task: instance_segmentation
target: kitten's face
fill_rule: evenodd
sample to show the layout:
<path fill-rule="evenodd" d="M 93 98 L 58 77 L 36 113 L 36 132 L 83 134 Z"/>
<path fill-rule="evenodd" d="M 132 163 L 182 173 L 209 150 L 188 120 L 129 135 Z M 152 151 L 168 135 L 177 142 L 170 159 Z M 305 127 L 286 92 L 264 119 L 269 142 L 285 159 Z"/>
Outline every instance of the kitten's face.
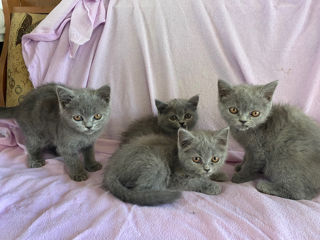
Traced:
<path fill-rule="evenodd" d="M 168 102 L 169 103 L 164 103 L 158 100 L 155 101 L 158 111 L 158 123 L 161 128 L 167 132 L 172 133 L 176 133 L 179 128 L 192 129 L 196 123 L 198 118 L 197 109 L 199 98 L 198 94 L 188 100 L 184 99 L 174 99 Z"/>
<path fill-rule="evenodd" d="M 224 163 L 227 156 L 227 148 L 228 136 L 229 128 L 225 128 L 218 131 L 213 132 L 209 131 L 193 131 L 191 132 L 183 129 L 179 129 L 178 134 L 178 153 L 180 162 L 183 167 L 187 172 L 203 176 L 209 176 L 214 173 L 218 171 Z"/>
<path fill-rule="evenodd" d="M 106 85 L 96 90 L 86 89 L 82 89 L 72 90 L 59 86 L 57 88 L 57 93 L 59 101 L 60 107 L 60 112 L 62 117 L 68 125 L 70 127 L 79 132 L 84 134 L 89 135 L 93 134 L 103 129 L 109 117 L 110 107 L 109 109 L 110 90 L 109 86 Z"/>
<path fill-rule="evenodd" d="M 270 113 L 272 106 L 272 97 L 275 89 L 277 85 L 277 81 L 270 83 L 266 85 L 240 85 L 232 87 L 227 83 L 219 79 L 218 85 L 219 93 L 219 107 L 221 114 L 230 126 L 235 128 L 241 131 L 245 131 L 249 129 L 253 129 L 259 125 L 265 122 Z"/>

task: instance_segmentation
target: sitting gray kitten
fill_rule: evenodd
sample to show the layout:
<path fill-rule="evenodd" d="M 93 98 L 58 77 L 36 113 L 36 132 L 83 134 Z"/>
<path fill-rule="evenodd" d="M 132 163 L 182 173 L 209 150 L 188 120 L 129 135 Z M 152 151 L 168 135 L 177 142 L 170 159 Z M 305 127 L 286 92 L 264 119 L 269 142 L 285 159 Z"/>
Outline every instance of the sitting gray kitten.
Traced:
<path fill-rule="evenodd" d="M 199 98 L 198 94 L 188 100 L 184 99 L 174 99 L 166 103 L 156 100 L 155 101 L 156 106 L 158 110 L 158 116 L 151 116 L 134 121 L 122 134 L 121 142 L 125 143 L 129 142 L 132 138 L 153 133 L 158 134 L 163 134 L 176 137 L 177 136 L 177 132 L 180 127 L 191 130 L 194 126 L 198 118 L 197 109 Z"/>
<path fill-rule="evenodd" d="M 115 196 L 123 201 L 140 205 L 157 205 L 172 202 L 180 196 L 180 191 L 195 191 L 207 194 L 219 194 L 221 191 L 221 187 L 209 178 L 210 174 L 217 173 L 227 157 L 227 146 L 228 128 L 223 129 L 215 132 L 203 131 L 190 131 L 180 128 L 178 131 L 178 141 L 168 136 L 152 134 L 141 136 L 127 144 L 123 144 L 110 158 L 105 171 L 103 183 L 103 187 L 108 190 Z"/>
<path fill-rule="evenodd" d="M 219 108 L 224 119 L 229 123 L 231 132 L 234 137 L 245 149 L 245 154 L 243 163 L 235 168 L 237 172 L 232 176 L 232 181 L 236 183 L 240 183 L 252 180 L 258 178 L 262 173 L 265 179 L 258 180 L 256 187 L 259 191 L 265 193 L 291 199 L 310 199 L 316 196 L 320 190 L 320 128 L 316 123 L 299 110 L 289 105 L 272 105 L 272 96 L 277 85 L 277 81 L 264 85 L 239 85 L 233 87 L 220 79 L 218 83 L 219 95 Z"/>
<path fill-rule="evenodd" d="M 48 149 L 55 149 L 63 158 L 71 178 L 76 181 L 82 181 L 87 179 L 87 174 L 84 169 L 79 157 L 79 152 L 82 152 L 84 159 L 84 166 L 87 171 L 96 171 L 102 168 L 102 165 L 95 160 L 94 153 L 94 142 L 97 139 L 109 117 L 109 107 L 110 87 L 106 85 L 96 90 L 88 89 L 71 89 L 65 86 L 56 84 L 48 84 L 35 89 L 26 95 L 23 101 L 19 106 L 8 108 L 0 108 L 0 118 L 14 118 L 18 123 L 25 137 L 27 152 L 28 150 L 28 167 L 35 168 L 45 165 L 45 161 L 42 157 L 43 150 Z"/>

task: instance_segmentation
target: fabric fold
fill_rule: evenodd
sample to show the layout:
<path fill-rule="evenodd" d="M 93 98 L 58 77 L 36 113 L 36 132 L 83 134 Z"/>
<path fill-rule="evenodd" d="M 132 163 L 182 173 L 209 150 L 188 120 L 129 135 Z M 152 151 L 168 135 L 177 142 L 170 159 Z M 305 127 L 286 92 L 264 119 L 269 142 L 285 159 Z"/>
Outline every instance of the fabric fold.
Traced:
<path fill-rule="evenodd" d="M 21 148 L 25 151 L 26 151 L 26 149 L 24 145 L 24 138 L 22 133 L 17 123 L 13 120 L 5 120 L 1 119 L 0 122 L 0 148 L 1 150 L 7 147 L 15 147 L 17 146 Z"/>
<path fill-rule="evenodd" d="M 69 30 L 70 57 L 75 57 L 78 48 L 90 40 L 93 32 L 96 27 L 105 22 L 106 18 L 106 9 L 103 0 L 69 0 L 67 1 L 63 1 L 54 8 L 50 13 L 39 25 L 34 31 L 23 36 L 22 40 L 23 50 L 23 55 L 26 62 L 32 62 L 34 57 L 33 53 L 36 46 L 34 42 L 38 42 L 42 41 L 46 42 L 50 41 L 54 41 L 60 38 L 62 33 L 68 23 L 70 25 Z"/>
<path fill-rule="evenodd" d="M 71 57 L 75 57 L 77 51 L 79 47 L 87 42 L 91 39 L 92 33 L 95 28 L 102 23 L 104 23 L 106 19 L 106 10 L 103 1 L 84 0 L 84 1 L 78 3 L 75 7 L 71 16 L 69 32 Z"/>

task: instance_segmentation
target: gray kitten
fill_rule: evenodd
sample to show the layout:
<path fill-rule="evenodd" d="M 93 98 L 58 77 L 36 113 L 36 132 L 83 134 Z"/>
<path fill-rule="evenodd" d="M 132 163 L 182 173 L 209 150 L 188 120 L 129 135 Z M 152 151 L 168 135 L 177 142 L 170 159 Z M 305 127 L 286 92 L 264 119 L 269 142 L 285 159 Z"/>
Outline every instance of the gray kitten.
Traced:
<path fill-rule="evenodd" d="M 142 205 L 155 205 L 172 202 L 180 196 L 180 191 L 195 191 L 210 194 L 219 194 L 221 191 L 221 187 L 209 178 L 210 174 L 217 173 L 227 157 L 227 146 L 228 128 L 216 132 L 202 131 L 190 131 L 180 128 L 178 131 L 178 141 L 172 138 L 164 135 L 151 134 L 138 137 L 133 141 L 127 144 L 123 144 L 113 155 L 109 160 L 104 174 L 103 187 L 108 190 L 118 198 L 126 202 Z"/>
<path fill-rule="evenodd" d="M 79 151 L 84 155 L 84 166 L 87 171 L 96 171 L 102 168 L 102 165 L 95 160 L 94 153 L 94 142 L 97 139 L 109 117 L 109 109 L 110 87 L 106 85 L 96 90 L 88 89 L 71 89 L 65 86 L 56 84 L 48 84 L 35 89 L 26 95 L 22 103 L 18 107 L 4 108 L 0 108 L 0 118 L 14 118 L 18 123 L 25 137 L 28 154 L 28 167 L 35 168 L 45 165 L 45 161 L 42 157 L 43 150 L 48 149 L 54 149 L 62 156 L 67 167 L 71 179 L 78 181 L 82 181 L 87 179 L 87 174 L 83 167 L 79 157 Z"/>
<path fill-rule="evenodd" d="M 158 110 L 158 116 L 151 116 L 144 118 L 138 120 L 129 125 L 128 129 L 122 133 L 121 143 L 125 143 L 129 142 L 132 138 L 153 133 L 158 134 L 163 134 L 175 137 L 177 136 L 177 132 L 180 127 L 187 129 L 192 129 L 196 123 L 198 118 L 197 109 L 199 99 L 198 95 L 192 97 L 188 100 L 184 99 L 174 99 L 166 103 L 156 100 L 155 101 L 156 106 Z"/>
<path fill-rule="evenodd" d="M 237 172 L 232 176 L 232 181 L 236 183 L 240 183 L 252 180 L 258 178 L 262 173 L 263 179 L 258 180 L 256 187 L 259 191 L 265 193 L 291 199 L 310 199 L 316 196 L 320 190 L 320 129 L 318 125 L 301 111 L 289 105 L 272 105 L 272 96 L 277 85 L 277 81 L 264 85 L 239 85 L 233 87 L 220 79 L 218 83 L 219 95 L 219 108 L 224 119 L 229 123 L 231 132 L 235 139 L 244 147 L 245 151 L 244 161 L 235 168 Z"/>

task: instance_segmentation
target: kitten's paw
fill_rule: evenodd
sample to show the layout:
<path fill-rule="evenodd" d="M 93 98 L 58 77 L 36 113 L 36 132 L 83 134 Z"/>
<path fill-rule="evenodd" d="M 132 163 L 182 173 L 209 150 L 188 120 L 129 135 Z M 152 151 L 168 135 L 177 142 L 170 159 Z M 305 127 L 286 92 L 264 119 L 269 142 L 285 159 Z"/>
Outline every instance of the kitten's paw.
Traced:
<path fill-rule="evenodd" d="M 259 191 L 263 193 L 270 194 L 271 192 L 271 187 L 270 182 L 269 182 L 265 180 L 260 180 L 257 182 L 256 189 Z"/>
<path fill-rule="evenodd" d="M 304 191 L 300 189 L 302 191 L 300 191 L 297 189 L 294 190 L 296 191 L 291 192 L 283 186 L 281 185 L 277 185 L 269 181 L 265 180 L 259 180 L 257 183 L 256 188 L 259 192 L 271 195 L 279 196 L 279 197 L 297 200 L 304 199 L 309 199 L 313 198 L 307 195 L 306 195 Z"/>
<path fill-rule="evenodd" d="M 78 182 L 87 180 L 88 178 L 87 173 L 85 171 L 81 171 L 81 172 L 70 174 L 70 178 L 73 180 Z"/>
<path fill-rule="evenodd" d="M 222 191 L 222 187 L 220 185 L 216 184 L 213 185 L 209 187 L 211 188 L 206 189 L 206 194 L 212 195 L 216 195 L 221 193 Z"/>
<path fill-rule="evenodd" d="M 232 177 L 231 181 L 234 183 L 241 183 L 249 181 L 243 177 L 238 173 L 235 173 Z"/>
<path fill-rule="evenodd" d="M 215 173 L 210 176 L 210 179 L 214 181 L 223 182 L 230 180 L 229 179 L 228 177 L 225 173 L 221 172 L 217 172 L 219 173 Z"/>
<path fill-rule="evenodd" d="M 216 195 L 220 193 L 221 193 L 222 189 L 223 188 L 219 185 L 213 182 L 210 182 L 206 184 L 203 187 L 203 188 L 201 192 L 209 195 Z"/>
<path fill-rule="evenodd" d="M 98 162 L 95 162 L 89 165 L 86 165 L 85 168 L 88 172 L 94 172 L 99 170 L 102 169 L 102 165 Z"/>
<path fill-rule="evenodd" d="M 235 166 L 235 171 L 238 172 L 242 169 L 241 168 L 242 164 L 239 164 Z"/>
<path fill-rule="evenodd" d="M 43 160 L 38 160 L 36 161 L 29 161 L 28 163 L 28 167 L 31 168 L 39 168 L 45 165 L 45 161 Z"/>

